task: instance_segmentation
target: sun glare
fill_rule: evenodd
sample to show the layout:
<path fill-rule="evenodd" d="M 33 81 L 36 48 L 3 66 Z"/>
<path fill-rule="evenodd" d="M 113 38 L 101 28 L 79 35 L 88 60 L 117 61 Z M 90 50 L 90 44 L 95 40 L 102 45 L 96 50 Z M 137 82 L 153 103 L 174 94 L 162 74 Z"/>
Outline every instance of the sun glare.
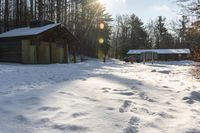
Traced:
<path fill-rule="evenodd" d="M 107 0 L 97 0 L 102 4 L 106 4 L 107 2 Z"/>

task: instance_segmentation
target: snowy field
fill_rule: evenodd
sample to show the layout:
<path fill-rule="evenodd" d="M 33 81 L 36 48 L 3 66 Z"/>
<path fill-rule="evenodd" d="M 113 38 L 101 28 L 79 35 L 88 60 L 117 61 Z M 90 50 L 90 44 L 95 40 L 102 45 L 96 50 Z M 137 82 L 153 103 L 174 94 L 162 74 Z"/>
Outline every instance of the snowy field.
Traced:
<path fill-rule="evenodd" d="M 90 61 L 83 63 L 77 64 L 61 65 L 57 64 L 53 65 L 36 65 L 4 64 L 0 63 L 0 133 L 138 133 L 200 133 L 200 83 L 191 76 L 189 72 L 193 63 L 188 61 L 180 62 L 162 62 L 154 65 L 148 64 L 126 64 L 120 61 L 112 60 L 106 64 L 96 61 Z"/>

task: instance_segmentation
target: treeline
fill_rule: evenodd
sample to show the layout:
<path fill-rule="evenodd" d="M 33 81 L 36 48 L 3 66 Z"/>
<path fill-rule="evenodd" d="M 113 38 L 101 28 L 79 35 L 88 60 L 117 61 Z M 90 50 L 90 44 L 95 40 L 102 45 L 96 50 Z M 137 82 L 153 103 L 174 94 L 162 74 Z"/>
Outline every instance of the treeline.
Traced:
<path fill-rule="evenodd" d="M 150 48 L 150 42 L 148 34 L 142 22 L 137 16 L 133 14 L 134 15 L 120 15 L 116 17 L 115 24 L 113 28 L 114 31 L 112 41 L 112 56 L 114 56 L 116 58 L 123 58 L 130 49 L 135 49 Z"/>
<path fill-rule="evenodd" d="M 193 49 L 200 46 L 200 23 L 199 19 L 200 13 L 200 1 L 192 0 L 177 0 L 177 2 L 182 8 L 182 18 L 178 21 L 173 21 L 169 24 L 164 16 L 158 16 L 156 20 L 151 20 L 148 24 L 144 24 L 139 17 L 134 14 L 130 15 L 119 15 L 113 20 L 111 15 L 107 13 L 105 7 L 97 0 L 0 0 L 0 32 L 4 32 L 19 27 L 29 26 L 30 22 L 34 20 L 39 20 L 43 21 L 46 20 L 54 22 L 61 23 L 74 34 L 79 41 L 77 48 L 78 54 L 85 55 L 92 57 L 98 57 L 100 49 L 104 55 L 108 55 L 108 50 L 111 48 L 110 56 L 122 59 L 130 49 L 173 48 L 188 48 Z M 99 24 L 104 23 L 104 29 L 100 29 Z M 192 16 L 197 18 L 193 21 L 189 18 Z"/>
<path fill-rule="evenodd" d="M 115 31 L 113 36 L 112 45 L 112 50 L 111 54 L 116 58 L 122 58 L 128 55 L 127 54 L 128 50 L 133 49 L 148 49 L 157 48 L 161 49 L 166 48 L 184 48 L 184 47 L 178 39 L 169 32 L 169 30 L 166 25 L 166 18 L 159 16 L 157 20 L 151 22 L 145 25 L 144 24 L 139 17 L 138 17 L 134 14 L 130 15 L 123 15 L 117 16 L 115 25 L 114 30 Z"/>
<path fill-rule="evenodd" d="M 182 8 L 183 19 L 182 24 L 185 27 L 180 31 L 183 43 L 192 50 L 192 56 L 191 58 L 196 61 L 200 61 L 200 1 L 198 0 L 177 0 L 177 2 Z M 192 21 L 190 20 L 195 19 Z"/>
<path fill-rule="evenodd" d="M 111 29 L 109 25 L 112 20 L 111 15 L 108 14 L 105 9 L 98 0 L 0 0 L 0 32 L 3 32 L 19 27 L 29 26 L 30 22 L 34 20 L 38 20 L 42 21 L 46 20 L 58 23 L 61 23 L 69 29 L 79 40 L 79 46 L 77 47 L 80 54 L 88 55 L 89 56 L 96 57 L 98 53 L 100 46 L 98 41 L 100 36 L 105 39 L 105 44 L 108 49 L 108 43 L 109 37 L 111 33 Z M 102 32 L 99 28 L 99 24 L 105 21 L 106 25 L 102 35 Z"/>
<path fill-rule="evenodd" d="M 122 59 L 127 55 L 127 51 L 131 49 L 148 49 L 157 48 L 161 49 L 186 48 L 190 48 L 196 56 L 199 53 L 194 51 L 200 47 L 200 1 L 192 0 L 177 0 L 177 4 L 182 7 L 182 12 L 181 16 L 178 21 L 172 20 L 169 24 L 164 16 L 158 16 L 156 20 L 152 20 L 148 23 L 144 25 L 141 19 L 134 14 L 130 15 L 120 15 L 116 17 L 115 22 L 113 29 L 114 32 L 112 38 L 112 45 L 111 56 L 117 58 Z M 192 17 L 194 19 L 189 19 Z"/>

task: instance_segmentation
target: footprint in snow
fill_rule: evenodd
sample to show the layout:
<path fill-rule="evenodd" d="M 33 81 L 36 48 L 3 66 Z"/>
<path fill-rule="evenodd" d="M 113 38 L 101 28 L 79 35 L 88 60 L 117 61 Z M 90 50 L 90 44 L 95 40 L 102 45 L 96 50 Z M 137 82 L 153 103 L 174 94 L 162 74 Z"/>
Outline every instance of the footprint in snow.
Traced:
<path fill-rule="evenodd" d="M 167 86 L 163 86 L 163 88 L 170 88 Z"/>
<path fill-rule="evenodd" d="M 152 103 L 157 102 L 153 99 L 149 98 L 146 94 L 147 93 L 141 92 L 139 94 L 140 98 L 147 101 Z"/>
<path fill-rule="evenodd" d="M 191 129 L 185 132 L 182 133 L 200 133 L 200 130 L 196 129 Z"/>
<path fill-rule="evenodd" d="M 200 102 L 200 92 L 193 91 L 192 93 L 191 91 L 191 96 L 189 97 L 184 97 L 182 100 L 186 101 L 188 104 L 192 104 L 196 102 L 194 101 Z"/>
<path fill-rule="evenodd" d="M 168 101 L 166 101 L 165 104 L 169 105 L 173 105 Z"/>
<path fill-rule="evenodd" d="M 89 97 L 84 97 L 85 99 L 90 101 L 93 102 L 98 102 L 99 100 Z"/>
<path fill-rule="evenodd" d="M 53 107 L 45 106 L 38 109 L 40 111 L 56 111 L 60 109 L 59 107 Z"/>
<path fill-rule="evenodd" d="M 129 122 L 129 126 L 125 129 L 124 129 L 123 133 L 138 133 L 138 128 L 140 120 L 140 119 L 136 117 L 132 117 Z"/>
<path fill-rule="evenodd" d="M 19 98 L 19 102 L 23 104 L 30 105 L 35 105 L 39 104 L 39 103 L 41 99 L 38 97 L 28 97 L 30 98 L 20 99 Z"/>
<path fill-rule="evenodd" d="M 54 124 L 52 128 L 55 129 L 63 131 L 68 131 L 77 132 L 81 132 L 89 129 L 86 127 L 81 126 L 77 125 L 69 125 L 59 124 L 55 124 L 55 126 Z"/>
<path fill-rule="evenodd" d="M 182 82 L 181 81 L 180 85 L 183 86 L 186 84 Z"/>
<path fill-rule="evenodd" d="M 133 96 L 135 94 L 131 92 L 119 92 L 121 93 L 116 93 L 114 94 L 119 94 L 125 96 Z"/>
<path fill-rule="evenodd" d="M 157 114 L 159 115 L 159 116 L 163 118 L 173 119 L 175 117 L 171 115 L 164 112 L 161 112 Z"/>
<path fill-rule="evenodd" d="M 200 111 L 196 109 L 191 109 L 191 111 L 197 113 L 199 115 L 200 115 Z"/>
<path fill-rule="evenodd" d="M 193 89 L 196 89 L 198 87 L 194 86 L 193 85 Z"/>
<path fill-rule="evenodd" d="M 129 111 L 132 104 L 132 101 L 130 101 L 126 100 L 126 102 L 125 100 L 123 104 L 119 109 L 120 114 L 121 113 L 128 112 Z"/>
<path fill-rule="evenodd" d="M 36 124 L 40 124 L 49 123 L 51 122 L 50 118 L 43 118 L 39 120 Z"/>
<path fill-rule="evenodd" d="M 129 89 L 134 90 L 138 89 L 137 86 L 133 86 Z"/>
<path fill-rule="evenodd" d="M 19 122 L 24 123 L 28 123 L 29 122 L 28 118 L 27 118 L 23 115 L 18 115 L 13 118 Z"/>
<path fill-rule="evenodd" d="M 128 91 L 128 89 L 115 89 L 112 91 L 117 92 L 121 92 Z"/>
<path fill-rule="evenodd" d="M 115 108 L 109 107 L 105 108 L 109 111 L 111 111 L 115 110 Z"/>
<path fill-rule="evenodd" d="M 103 88 L 101 89 L 103 90 L 111 90 L 111 88 L 105 87 Z"/>
<path fill-rule="evenodd" d="M 150 115 L 156 115 L 156 112 L 153 112 L 148 109 L 148 108 L 143 107 L 139 108 L 135 107 L 130 110 L 131 112 L 141 114 L 139 113 Z"/>
<path fill-rule="evenodd" d="M 72 116 L 74 118 L 82 117 L 88 115 L 88 113 L 85 113 L 82 112 L 78 113 L 73 113 Z"/>
<path fill-rule="evenodd" d="M 172 108 L 168 108 L 168 111 L 173 113 L 176 112 L 177 114 L 178 111 L 176 109 Z"/>
<path fill-rule="evenodd" d="M 185 91 L 186 91 L 190 92 L 191 90 L 191 88 L 189 87 L 184 90 Z"/>
<path fill-rule="evenodd" d="M 83 81 L 87 81 L 87 79 L 85 78 L 80 78 L 79 80 Z"/>
<path fill-rule="evenodd" d="M 5 92 L 0 92 L 0 95 L 8 95 L 12 93 L 11 91 L 3 91 Z"/>
<path fill-rule="evenodd" d="M 103 93 L 107 93 L 111 90 L 113 89 L 109 88 L 103 87 L 105 88 L 100 89 L 103 90 Z"/>
<path fill-rule="evenodd" d="M 73 96 L 73 94 L 72 93 L 64 92 L 63 93 L 62 91 L 58 93 L 65 95 Z"/>
<path fill-rule="evenodd" d="M 168 70 L 164 70 L 162 71 L 158 71 L 159 73 L 166 74 L 170 74 L 172 72 Z"/>

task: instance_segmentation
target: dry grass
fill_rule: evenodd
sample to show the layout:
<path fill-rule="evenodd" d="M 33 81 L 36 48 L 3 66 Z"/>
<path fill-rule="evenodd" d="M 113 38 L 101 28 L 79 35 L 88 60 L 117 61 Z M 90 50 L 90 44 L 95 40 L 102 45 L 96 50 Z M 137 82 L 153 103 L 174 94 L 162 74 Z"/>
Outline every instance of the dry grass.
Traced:
<path fill-rule="evenodd" d="M 194 77 L 199 80 L 200 80 L 200 63 L 196 63 L 195 67 L 193 68 L 191 72 Z"/>

